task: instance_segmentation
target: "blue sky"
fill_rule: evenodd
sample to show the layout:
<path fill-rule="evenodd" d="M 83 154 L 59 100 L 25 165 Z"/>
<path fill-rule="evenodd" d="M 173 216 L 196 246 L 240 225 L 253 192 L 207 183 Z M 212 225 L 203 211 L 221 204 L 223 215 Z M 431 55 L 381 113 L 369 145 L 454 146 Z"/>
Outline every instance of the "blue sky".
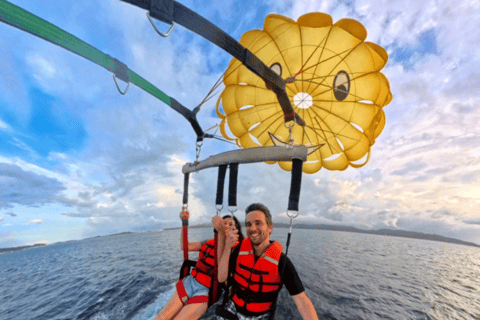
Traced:
<path fill-rule="evenodd" d="M 188 123 L 165 105 L 136 87 L 131 87 L 125 97 L 118 93 L 110 73 L 90 62 L 52 44 L 4 24 L 0 25 L 0 247 L 17 246 L 39 242 L 50 243 L 126 231 L 142 231 L 178 226 L 183 182 L 181 165 L 195 159 L 195 136 Z M 387 49 L 390 59 L 383 71 L 389 80 L 394 100 L 384 108 L 388 123 L 373 147 L 370 162 L 360 169 L 349 168 L 341 172 L 324 170 L 304 177 L 298 222 L 351 225 L 362 228 L 393 228 L 437 234 L 480 243 L 480 118 L 478 93 L 480 84 L 480 31 L 470 21 L 480 20 L 480 4 L 476 1 L 427 1 L 421 4 L 415 1 L 217 1 L 179 1 L 213 22 L 237 40 L 248 30 L 262 28 L 264 18 L 270 13 L 279 13 L 295 19 L 308 12 L 318 11 L 330 14 L 334 21 L 347 17 L 359 20 L 368 30 L 368 40 Z M 231 56 L 178 25 L 169 38 L 158 37 L 145 16 L 146 12 L 120 1 L 80 1 L 72 2 L 10 1 L 58 26 L 124 63 L 131 69 L 192 110 L 200 102 L 227 67 Z M 276 222 L 285 219 L 290 175 L 273 165 L 242 165 L 239 180 L 239 210 L 252 202 L 263 202 L 271 207 Z M 216 171 L 206 171 L 192 176 L 190 202 L 192 223 L 207 223 L 214 213 Z M 214 113 L 215 103 L 213 98 L 198 115 L 204 130 L 219 122 Z M 216 140 L 206 140 L 201 159 L 236 147 Z"/>

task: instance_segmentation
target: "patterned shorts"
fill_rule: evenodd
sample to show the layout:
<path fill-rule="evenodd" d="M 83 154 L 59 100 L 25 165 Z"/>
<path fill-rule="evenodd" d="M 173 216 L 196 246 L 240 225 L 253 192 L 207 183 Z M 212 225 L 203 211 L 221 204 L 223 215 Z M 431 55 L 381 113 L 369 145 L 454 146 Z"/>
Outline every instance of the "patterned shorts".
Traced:
<path fill-rule="evenodd" d="M 228 301 L 225 306 L 225 310 L 226 310 L 233 314 L 237 316 L 239 320 L 269 320 L 271 316 L 271 314 L 269 311 L 268 313 L 257 316 L 246 316 L 241 314 L 236 311 L 236 308 L 234 303 L 232 300 L 228 300 Z M 216 315 L 216 319 L 219 320 L 228 320 L 220 316 Z"/>

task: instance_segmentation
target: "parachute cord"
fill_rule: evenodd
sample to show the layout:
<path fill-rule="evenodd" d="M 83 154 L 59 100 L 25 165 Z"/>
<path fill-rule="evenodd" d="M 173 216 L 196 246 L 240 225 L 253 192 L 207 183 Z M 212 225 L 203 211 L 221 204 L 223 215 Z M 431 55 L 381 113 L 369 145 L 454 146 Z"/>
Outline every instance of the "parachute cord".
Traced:
<path fill-rule="evenodd" d="M 286 80 L 288 82 L 286 83 L 291 83 L 295 81 L 297 76 L 310 68 L 318 66 L 319 63 L 316 64 L 306 69 L 304 69 L 308 63 L 310 59 L 311 59 L 318 49 L 322 47 L 322 44 L 329 37 L 326 37 L 315 49 L 308 58 L 305 62 L 301 68 L 299 72 L 292 77 Z M 324 47 L 326 45 L 324 44 L 323 44 Z"/>
<path fill-rule="evenodd" d="M 225 139 L 222 138 L 224 137 L 218 136 L 212 136 L 212 138 L 228 143 L 235 145 L 236 145 L 236 143 L 229 141 Z"/>
<path fill-rule="evenodd" d="M 222 80 L 222 78 L 225 76 L 226 70 L 219 78 L 216 82 L 212 87 L 208 93 L 201 102 L 196 108 L 198 110 L 200 109 L 203 104 L 204 104 L 214 96 L 218 94 L 218 92 L 213 95 L 211 94 L 220 87 Z"/>
<path fill-rule="evenodd" d="M 300 71 L 293 76 L 286 79 L 285 82 L 288 83 L 292 83 L 296 81 L 296 77 L 304 72 L 303 66 Z"/>
<path fill-rule="evenodd" d="M 293 148 L 294 145 L 294 141 L 292 137 L 292 131 L 293 125 L 291 126 L 289 126 L 289 135 L 288 148 L 291 148 L 289 149 Z"/>
<path fill-rule="evenodd" d="M 298 215 L 298 213 L 297 213 L 294 215 L 290 215 L 288 211 L 287 210 L 287 214 L 290 218 L 290 223 L 289 232 L 287 237 L 286 250 L 285 254 L 286 256 L 288 255 L 288 251 L 290 243 L 292 233 L 293 229 L 293 219 L 297 217 Z M 283 271 L 285 270 L 282 270 L 282 277 L 283 275 Z"/>

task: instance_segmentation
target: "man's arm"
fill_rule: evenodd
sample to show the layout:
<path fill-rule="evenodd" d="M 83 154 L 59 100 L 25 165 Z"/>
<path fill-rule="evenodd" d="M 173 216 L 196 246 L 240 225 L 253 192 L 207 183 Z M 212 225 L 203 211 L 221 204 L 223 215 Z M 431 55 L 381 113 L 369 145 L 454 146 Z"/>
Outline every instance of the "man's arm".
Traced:
<path fill-rule="evenodd" d="M 301 315 L 304 320 L 318 320 L 318 317 L 314 307 L 311 301 L 304 292 L 303 292 L 293 296 L 292 297 Z"/>
<path fill-rule="evenodd" d="M 282 280 L 285 286 L 289 293 L 292 297 L 303 319 L 314 320 L 319 320 L 311 300 L 307 296 L 303 285 L 297 272 L 296 271 L 294 266 L 290 259 L 282 254 L 282 257 L 280 261 L 283 268 L 283 263 L 285 263 L 284 268 L 284 274 Z"/>

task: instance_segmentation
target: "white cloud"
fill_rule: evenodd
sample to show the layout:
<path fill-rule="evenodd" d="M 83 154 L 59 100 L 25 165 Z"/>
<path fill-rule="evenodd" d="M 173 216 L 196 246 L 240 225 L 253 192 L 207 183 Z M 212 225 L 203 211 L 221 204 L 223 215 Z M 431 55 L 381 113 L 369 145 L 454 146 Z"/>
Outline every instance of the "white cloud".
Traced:
<path fill-rule="evenodd" d="M 55 68 L 51 62 L 50 63 L 51 59 L 46 59 L 42 57 L 37 53 L 33 53 L 35 54 L 28 55 L 26 60 L 31 66 L 33 70 L 36 70 L 35 76 L 39 82 L 43 82 L 45 80 L 51 79 L 56 76 L 56 72 Z"/>
<path fill-rule="evenodd" d="M 370 161 L 364 168 L 335 172 L 324 170 L 303 179 L 299 219 L 322 223 L 333 223 L 376 228 L 387 227 L 430 232 L 480 242 L 478 224 L 480 168 L 480 101 L 477 96 L 480 84 L 479 28 L 472 22 L 479 19 L 478 1 L 457 3 L 428 1 L 420 5 L 414 1 L 359 0 L 349 4 L 329 1 L 268 1 L 274 12 L 284 13 L 295 19 L 304 13 L 317 10 L 331 14 L 334 21 L 346 17 L 361 20 L 368 32 L 368 40 L 386 47 L 391 58 L 384 71 L 389 80 L 394 99 L 385 109 L 387 125 L 373 147 Z M 60 101 L 54 106 L 57 116 L 64 107 L 77 112 L 84 123 L 88 138 L 80 149 L 42 156 L 35 152 L 17 135 L 9 142 L 30 153 L 28 158 L 0 157 L 0 180 L 9 188 L 0 188 L 0 207 L 10 208 L 14 205 L 32 206 L 56 202 L 64 205 L 58 217 L 86 222 L 85 236 L 178 224 L 183 185 L 182 163 L 195 159 L 195 137 L 189 125 L 180 115 L 138 88 L 132 87 L 125 97 L 117 93 L 111 74 L 87 61 L 42 40 L 33 40 L 32 36 L 2 28 L 0 40 L 0 55 L 5 58 L 0 70 L 9 79 L 0 79 L 0 90 L 16 122 L 29 124 L 30 111 L 29 90 L 34 87 Z M 28 2 L 22 5 L 124 62 L 134 71 L 190 109 L 196 106 L 220 75 L 231 57 L 179 25 L 168 39 L 158 37 L 145 17 L 145 11 L 121 2 L 103 2 L 99 7 L 109 39 L 98 33 L 98 18 L 81 14 L 92 2 L 72 3 L 77 10 L 38 8 Z M 276 219 L 282 219 L 286 210 L 290 175 L 277 167 L 259 164 L 240 166 L 238 205 L 240 211 L 252 201 L 265 202 L 272 210 Z M 207 222 L 215 211 L 214 203 L 216 171 L 191 174 L 190 205 L 193 222 Z M 194 1 L 185 4 L 237 33 L 245 28 L 262 27 L 258 12 L 228 12 L 220 16 L 218 8 L 235 7 L 235 2 L 199 9 Z M 212 102 L 202 107 L 199 119 L 204 129 L 215 123 Z M 205 141 L 201 158 L 231 148 L 212 141 Z M 8 50 L 10 44 L 18 36 L 16 51 Z M 1 118 L 0 130 L 8 129 L 5 118 Z M 75 20 L 70 18 L 70 12 L 77 12 Z M 37 83 L 29 83 L 32 75 Z"/>
<path fill-rule="evenodd" d="M 29 224 L 34 225 L 40 224 L 44 223 L 44 221 L 40 219 L 34 219 L 36 220 L 31 220 L 30 219 Z"/>
<path fill-rule="evenodd" d="M 0 129 L 1 129 L 5 130 L 9 128 L 9 127 L 5 122 L 0 119 Z"/>
<path fill-rule="evenodd" d="M 36 174 L 30 171 L 23 171 L 19 166 L 4 163 L 0 163 L 0 183 L 3 187 L 0 190 L 0 200 L 0 209 L 12 208 L 14 204 L 26 205 L 27 206 L 39 205 L 54 202 L 56 197 L 65 187 L 57 180 Z"/>

